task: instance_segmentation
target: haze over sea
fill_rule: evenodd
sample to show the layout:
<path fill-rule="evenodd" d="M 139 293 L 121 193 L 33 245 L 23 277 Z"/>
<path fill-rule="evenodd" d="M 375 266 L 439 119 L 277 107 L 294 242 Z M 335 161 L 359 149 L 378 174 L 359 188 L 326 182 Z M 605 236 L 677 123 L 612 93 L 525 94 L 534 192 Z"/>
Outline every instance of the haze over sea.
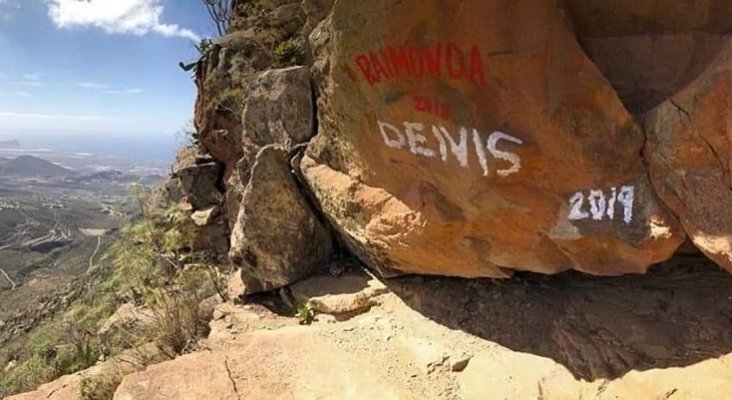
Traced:
<path fill-rule="evenodd" d="M 0 133 L 0 141 L 17 140 L 22 146 L 16 150 L 22 151 L 45 152 L 68 154 L 86 153 L 101 157 L 119 157 L 134 160 L 147 161 L 173 162 L 176 151 L 182 141 L 173 134 L 167 135 L 155 134 L 115 135 L 104 135 L 94 136 L 89 134 L 57 133 L 28 133 L 22 134 Z"/>

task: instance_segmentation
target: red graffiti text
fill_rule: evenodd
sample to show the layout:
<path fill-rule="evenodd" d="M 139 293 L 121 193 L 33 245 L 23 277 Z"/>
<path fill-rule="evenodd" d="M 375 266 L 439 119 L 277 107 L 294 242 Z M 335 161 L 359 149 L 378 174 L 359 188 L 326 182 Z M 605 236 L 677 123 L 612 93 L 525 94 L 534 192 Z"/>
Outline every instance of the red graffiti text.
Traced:
<path fill-rule="evenodd" d="M 422 46 L 387 46 L 378 51 L 359 54 L 355 57 L 354 61 L 368 84 L 372 85 L 384 81 L 407 78 L 420 79 L 429 77 L 468 81 L 474 84 L 481 85 L 486 84 L 484 61 L 480 50 L 476 45 L 469 48 L 462 48 L 455 44 L 438 42 L 434 44 Z"/>

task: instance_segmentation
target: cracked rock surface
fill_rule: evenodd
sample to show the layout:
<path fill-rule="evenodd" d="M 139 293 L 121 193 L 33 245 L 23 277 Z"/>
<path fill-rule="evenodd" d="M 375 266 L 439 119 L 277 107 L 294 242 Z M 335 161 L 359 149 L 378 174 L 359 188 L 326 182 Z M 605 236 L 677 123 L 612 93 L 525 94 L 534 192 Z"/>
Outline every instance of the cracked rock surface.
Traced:
<path fill-rule="evenodd" d="M 695 245 L 719 265 L 732 272 L 732 215 L 729 211 L 732 206 L 732 171 L 730 161 L 732 150 L 732 120 L 730 114 L 732 107 L 732 43 L 728 40 L 724 51 L 709 68 L 685 89 L 650 112 L 646 118 L 646 129 L 648 137 L 645 153 L 650 163 L 652 180 L 660 197 L 679 217 L 686 232 Z"/>

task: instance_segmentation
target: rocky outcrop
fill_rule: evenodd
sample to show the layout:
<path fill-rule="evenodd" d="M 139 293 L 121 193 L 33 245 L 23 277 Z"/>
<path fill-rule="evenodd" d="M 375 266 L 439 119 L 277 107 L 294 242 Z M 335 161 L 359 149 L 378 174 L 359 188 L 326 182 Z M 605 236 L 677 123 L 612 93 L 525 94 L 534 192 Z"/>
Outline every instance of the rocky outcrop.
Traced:
<path fill-rule="evenodd" d="M 184 198 L 198 198 L 197 193 L 209 193 L 217 197 L 198 202 L 191 207 L 194 230 L 200 232 L 193 247 L 215 246 L 214 253 L 228 253 L 231 262 L 239 268 L 229 280 L 232 294 L 238 295 L 277 288 L 304 278 L 330 258 L 332 251 L 330 234 L 303 193 L 307 192 L 293 170 L 289 159 L 298 157 L 300 146 L 310 140 L 316 131 L 314 100 L 309 68 L 303 64 L 312 58 L 306 36 L 327 15 L 329 1 L 278 0 L 271 2 L 242 2 L 236 5 L 236 13 L 230 33 L 217 40 L 197 64 L 195 78 L 198 91 L 194 120 L 199 151 L 210 155 L 221 168 L 216 178 L 208 184 L 216 184 L 217 191 L 202 185 L 182 188 Z M 226 235 L 227 246 L 221 246 L 222 234 Z"/>
<path fill-rule="evenodd" d="M 217 184 L 219 182 L 220 168 L 218 164 L 213 162 L 205 164 L 189 166 L 178 170 L 175 175 L 179 179 L 181 189 L 185 196 L 184 201 L 190 204 L 194 210 L 201 210 L 218 204 L 222 201 L 222 196 Z"/>
<path fill-rule="evenodd" d="M 426 2 L 383 0 L 364 3 L 324 0 L 279 0 L 268 2 L 238 2 L 231 32 L 217 41 L 196 66 L 196 83 L 199 89 L 195 120 L 200 153 L 209 154 L 220 168 L 214 190 L 182 189 L 183 199 L 193 199 L 193 223 L 220 245 L 226 237 L 231 246 L 218 246 L 239 269 L 230 281 L 233 292 L 244 294 L 292 284 L 326 262 L 332 252 L 328 223 L 351 253 L 386 276 L 411 273 L 477 277 L 507 277 L 517 270 L 552 274 L 572 269 L 596 275 L 639 273 L 672 256 L 685 238 L 679 216 L 695 243 L 722 265 L 731 245 L 722 222 L 714 229 L 702 227 L 711 219 L 701 211 L 690 213 L 699 203 L 724 207 L 721 191 L 714 189 L 715 200 L 700 202 L 698 189 L 676 203 L 667 184 L 659 184 L 690 168 L 678 159 L 673 146 L 692 152 L 682 136 L 664 129 L 684 112 L 719 116 L 726 111 L 710 85 L 701 84 L 729 61 L 714 61 L 726 44 L 732 6 L 721 0 L 703 0 L 681 5 L 671 0 L 638 3 L 622 0 L 469 1 L 459 8 L 446 9 L 436 0 Z M 281 156 L 266 163 L 271 185 L 251 181 L 259 153 L 268 146 L 277 145 Z M 682 97 L 710 98 L 706 112 L 676 106 Z M 723 159 L 722 141 L 709 145 L 716 158 Z M 281 218 L 294 208 L 300 208 L 290 227 Z M 300 164 L 304 185 L 298 174 L 299 149 L 308 146 Z M 263 226 L 271 228 L 268 234 L 254 233 Z M 276 198 L 274 187 L 286 188 Z"/>
<path fill-rule="evenodd" d="M 237 165 L 240 179 L 247 180 L 255 158 L 262 147 L 272 144 L 278 144 L 288 152 L 293 146 L 308 142 L 315 132 L 314 109 L 309 71 L 305 66 L 295 66 L 290 68 L 266 71 L 254 77 L 249 86 L 249 94 L 245 102 L 242 119 L 243 129 L 242 144 L 244 154 Z"/>
<path fill-rule="evenodd" d="M 297 184 L 290 171 L 286 150 L 280 146 L 269 145 L 262 148 L 256 157 L 249 181 L 244 192 L 238 218 L 232 234 L 230 257 L 235 264 L 242 266 L 244 275 L 257 281 L 260 287 L 247 287 L 248 292 L 276 289 L 309 276 L 317 266 L 325 264 L 330 257 L 332 250 L 329 234 L 301 194 Z"/>
<path fill-rule="evenodd" d="M 319 133 L 301 164 L 324 210 L 355 252 L 374 268 L 426 274 L 503 277 L 518 269 L 552 274 L 571 268 L 598 275 L 644 272 L 650 265 L 669 258 L 684 238 L 674 217 L 657 201 L 640 154 L 645 137 L 604 77 L 585 55 L 552 1 L 515 1 L 509 8 L 501 1 L 468 2 L 462 8 L 443 9 L 438 2 L 384 1 L 364 3 L 335 3 L 331 26 L 336 33 L 328 50 L 330 73 L 320 91 Z"/>
<path fill-rule="evenodd" d="M 728 211 L 732 204 L 732 186 L 730 162 L 732 132 L 730 128 L 730 112 L 732 104 L 732 42 L 728 41 L 726 49 L 707 70 L 690 85 L 655 109 L 646 117 L 646 128 L 649 139 L 645 152 L 650 162 L 652 179 L 661 198 L 675 211 L 693 243 L 719 265 L 732 272 L 732 217 Z"/>

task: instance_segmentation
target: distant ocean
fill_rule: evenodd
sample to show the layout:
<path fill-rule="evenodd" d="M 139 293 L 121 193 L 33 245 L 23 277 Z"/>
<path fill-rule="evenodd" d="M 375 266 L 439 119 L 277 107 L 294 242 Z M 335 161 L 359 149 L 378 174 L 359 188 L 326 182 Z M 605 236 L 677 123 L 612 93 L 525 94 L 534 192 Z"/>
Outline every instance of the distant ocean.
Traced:
<path fill-rule="evenodd" d="M 117 157 L 134 160 L 171 162 L 174 160 L 177 149 L 181 146 L 181 140 L 174 135 L 146 135 L 124 136 L 101 136 L 61 134 L 57 135 L 45 134 L 9 135 L 0 135 L 0 140 L 18 140 L 21 145 L 20 149 L 52 152 L 56 153 L 73 154 L 86 153 L 98 156 Z"/>

